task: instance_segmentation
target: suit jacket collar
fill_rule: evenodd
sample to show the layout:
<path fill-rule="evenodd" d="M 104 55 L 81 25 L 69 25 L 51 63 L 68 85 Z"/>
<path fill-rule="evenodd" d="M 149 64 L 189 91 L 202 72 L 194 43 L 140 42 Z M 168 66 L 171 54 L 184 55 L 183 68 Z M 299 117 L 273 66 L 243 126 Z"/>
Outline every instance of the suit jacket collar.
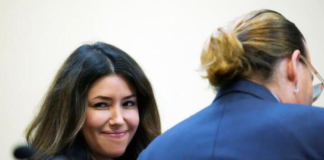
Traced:
<path fill-rule="evenodd" d="M 219 89 L 215 100 L 219 99 L 221 97 L 230 93 L 236 92 L 240 92 L 254 96 L 257 98 L 270 101 L 277 102 L 279 102 L 278 101 L 274 95 L 268 89 L 263 86 L 258 84 L 251 81 L 241 79 L 231 83 L 230 83 L 224 86 Z"/>

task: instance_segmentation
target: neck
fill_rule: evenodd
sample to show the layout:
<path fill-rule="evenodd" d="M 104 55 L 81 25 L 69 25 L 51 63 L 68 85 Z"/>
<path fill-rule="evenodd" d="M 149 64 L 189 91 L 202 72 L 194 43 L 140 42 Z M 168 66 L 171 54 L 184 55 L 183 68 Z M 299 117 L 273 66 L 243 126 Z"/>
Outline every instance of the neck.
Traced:
<path fill-rule="evenodd" d="M 261 85 L 268 89 L 269 91 L 273 93 L 276 98 L 282 103 L 295 103 L 291 100 L 293 100 L 293 97 L 289 97 L 290 94 L 287 92 L 291 90 L 287 87 L 289 86 L 287 83 L 274 80 L 267 82 L 262 82 L 254 80 L 248 79 L 253 82 Z"/>
<path fill-rule="evenodd" d="M 90 153 L 91 159 L 94 160 L 114 160 L 112 158 L 106 157 L 96 157 Z"/>

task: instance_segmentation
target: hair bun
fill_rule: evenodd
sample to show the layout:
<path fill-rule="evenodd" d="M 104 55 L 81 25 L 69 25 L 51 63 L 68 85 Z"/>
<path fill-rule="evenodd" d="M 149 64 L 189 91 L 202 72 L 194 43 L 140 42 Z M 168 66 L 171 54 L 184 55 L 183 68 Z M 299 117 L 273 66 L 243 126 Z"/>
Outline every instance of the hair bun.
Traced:
<path fill-rule="evenodd" d="M 219 28 L 209 39 L 206 43 L 201 56 L 201 62 L 202 66 L 207 72 L 206 78 L 208 78 L 211 84 L 215 87 L 220 87 L 226 83 L 231 81 L 241 75 L 245 67 L 243 63 L 244 50 L 242 44 L 230 28 Z"/>

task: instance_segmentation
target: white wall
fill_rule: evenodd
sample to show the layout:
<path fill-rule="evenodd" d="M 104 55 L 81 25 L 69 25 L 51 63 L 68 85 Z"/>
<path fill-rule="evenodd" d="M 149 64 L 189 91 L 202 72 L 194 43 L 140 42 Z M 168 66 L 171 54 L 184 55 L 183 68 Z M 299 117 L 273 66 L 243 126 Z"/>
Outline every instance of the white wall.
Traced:
<path fill-rule="evenodd" d="M 0 0 L 0 123 L 1 127 L 0 134 L 0 159 L 13 159 L 11 155 L 12 149 L 18 144 L 24 143 L 24 130 L 36 113 L 39 104 L 58 69 L 71 52 L 83 43 L 102 41 L 113 44 L 124 50 L 137 60 L 144 70 L 151 81 L 154 88 L 162 120 L 163 132 L 187 117 L 200 110 L 211 103 L 214 97 L 214 93 L 208 84 L 207 80 L 201 79 L 199 71 L 200 53 L 206 38 L 217 28 L 225 25 L 237 17 L 252 10 L 266 8 L 278 11 L 296 24 L 306 37 L 314 66 L 324 75 L 323 51 L 324 23 L 324 0 L 318 0 L 191 0 L 184 1 L 174 0 L 162 0 L 158 1 L 146 0 L 116 0 L 86 1 L 72 0 L 68 1 L 60 0 Z M 324 96 L 316 104 L 324 107 Z"/>

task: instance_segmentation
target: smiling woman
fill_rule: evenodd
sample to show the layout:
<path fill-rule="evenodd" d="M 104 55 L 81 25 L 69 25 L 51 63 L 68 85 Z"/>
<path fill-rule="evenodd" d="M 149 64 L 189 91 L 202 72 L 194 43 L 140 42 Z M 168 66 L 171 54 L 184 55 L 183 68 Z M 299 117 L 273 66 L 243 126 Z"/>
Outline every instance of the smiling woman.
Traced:
<path fill-rule="evenodd" d="M 89 102 L 86 120 L 82 128 L 82 132 L 91 152 L 93 157 L 100 157 L 104 158 L 107 153 L 113 157 L 117 157 L 123 153 L 135 134 L 139 124 L 139 117 L 137 103 L 137 99 L 133 89 L 131 89 L 127 83 L 122 77 L 114 75 L 108 75 L 110 76 L 105 76 L 97 80 L 89 90 L 88 95 L 88 102 Z"/>
<path fill-rule="evenodd" d="M 117 159 L 136 159 L 138 155 L 161 131 L 159 115 L 152 88 L 144 73 L 139 66 L 129 55 L 117 48 L 111 45 L 99 42 L 92 45 L 83 45 L 73 52 L 60 69 L 41 106 L 40 112 L 31 124 L 27 130 L 27 140 L 32 146 L 38 150 L 32 159 L 44 159 L 44 153 L 53 157 L 60 155 L 70 159 L 84 160 Z"/>

